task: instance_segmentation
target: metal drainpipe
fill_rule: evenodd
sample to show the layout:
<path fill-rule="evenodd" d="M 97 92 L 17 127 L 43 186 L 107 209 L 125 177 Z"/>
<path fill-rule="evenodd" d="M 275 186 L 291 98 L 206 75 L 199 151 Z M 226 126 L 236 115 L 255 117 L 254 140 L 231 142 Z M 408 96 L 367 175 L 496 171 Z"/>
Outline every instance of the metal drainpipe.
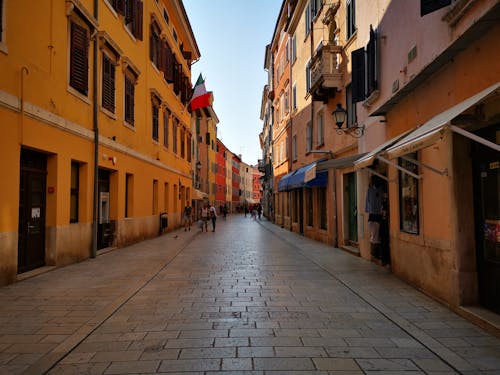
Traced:
<path fill-rule="evenodd" d="M 97 90 L 98 78 L 97 70 L 98 66 L 98 47 L 97 32 L 95 34 L 93 53 L 93 119 L 94 141 L 94 175 L 93 198 L 93 216 L 92 239 L 92 245 L 90 257 L 95 258 L 97 253 L 98 229 L 98 155 L 99 139 L 98 116 Z M 98 0 L 94 0 L 94 16 L 95 20 L 98 20 Z"/>

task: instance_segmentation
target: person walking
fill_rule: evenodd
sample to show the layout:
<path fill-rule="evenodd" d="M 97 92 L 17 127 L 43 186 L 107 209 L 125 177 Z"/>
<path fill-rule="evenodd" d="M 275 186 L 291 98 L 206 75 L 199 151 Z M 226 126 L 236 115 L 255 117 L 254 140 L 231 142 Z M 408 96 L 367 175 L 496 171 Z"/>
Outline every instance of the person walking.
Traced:
<path fill-rule="evenodd" d="M 184 209 L 183 215 L 184 227 L 184 231 L 190 231 L 192 222 L 192 207 L 188 204 L 187 204 Z"/>
<path fill-rule="evenodd" d="M 201 219 L 202 221 L 201 230 L 203 233 L 203 228 L 205 228 L 205 232 L 208 232 L 208 227 L 207 229 L 208 224 L 209 214 L 209 207 L 208 203 L 205 203 L 201 210 Z"/>
<path fill-rule="evenodd" d="M 216 224 L 217 214 L 215 206 L 211 205 L 209 209 L 210 213 L 210 217 L 212 222 L 212 232 L 216 232 L 215 231 Z"/>
<path fill-rule="evenodd" d="M 228 210 L 227 203 L 226 205 L 225 203 L 222 209 L 223 217 L 225 221 L 227 216 Z"/>
<path fill-rule="evenodd" d="M 262 205 L 259 203 L 257 207 L 258 219 L 261 220 L 262 211 L 263 209 L 262 210 Z"/>

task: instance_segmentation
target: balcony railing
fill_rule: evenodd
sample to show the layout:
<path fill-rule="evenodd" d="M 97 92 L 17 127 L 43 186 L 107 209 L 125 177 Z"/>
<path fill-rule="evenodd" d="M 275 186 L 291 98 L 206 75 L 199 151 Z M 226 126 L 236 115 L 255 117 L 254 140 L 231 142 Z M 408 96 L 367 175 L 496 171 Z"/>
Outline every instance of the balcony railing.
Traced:
<path fill-rule="evenodd" d="M 342 47 L 340 46 L 329 43 L 321 46 L 313 57 L 310 70 L 311 78 L 311 87 L 310 92 L 313 96 L 314 100 L 321 100 L 325 102 L 330 98 L 334 96 L 336 91 L 342 88 L 343 75 L 340 68 L 342 55 Z"/>

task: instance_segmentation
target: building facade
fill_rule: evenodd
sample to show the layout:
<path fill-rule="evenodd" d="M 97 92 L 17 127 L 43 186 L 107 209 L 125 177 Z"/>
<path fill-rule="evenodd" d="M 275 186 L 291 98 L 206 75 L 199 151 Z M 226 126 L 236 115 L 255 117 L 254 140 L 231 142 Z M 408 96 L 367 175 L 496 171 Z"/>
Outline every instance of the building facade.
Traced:
<path fill-rule="evenodd" d="M 0 116 L 2 124 L 0 147 L 3 158 L 12 162 L 2 164 L 1 171 L 9 183 L 2 188 L 2 218 L 0 222 L 0 283 L 5 284 L 15 280 L 17 274 L 45 266 L 60 266 L 94 256 L 99 249 L 123 245 L 156 235 L 160 228 L 159 213 L 168 212 L 168 227 L 179 225 L 182 206 L 191 199 L 191 146 L 190 113 L 186 110 L 191 88 L 190 65 L 200 54 L 185 11 L 181 1 L 101 1 L 79 0 L 60 2 L 36 2 L 1 0 L 2 9 L 0 43 Z"/>
<path fill-rule="evenodd" d="M 500 217 L 498 180 L 500 151 L 499 100 L 500 73 L 495 52 L 490 49 L 500 39 L 498 22 L 500 9 L 498 1 L 413 2 L 348 0 L 331 3 L 312 1 L 284 2 L 276 27 L 284 25 L 291 39 L 292 58 L 290 80 L 292 89 L 290 169 L 286 175 L 276 173 L 277 163 L 273 163 L 279 196 L 290 203 L 290 210 L 281 202 L 276 208 L 276 223 L 314 238 L 348 250 L 378 264 L 389 265 L 396 275 L 466 315 L 471 313 L 462 306 L 479 304 L 496 312 L 500 311 L 498 255 L 498 221 Z M 315 187 L 307 185 L 325 174 L 328 180 Z M 323 185 L 327 189 L 326 200 L 322 191 Z M 335 114 L 344 114 L 345 118 L 334 118 Z M 289 21 L 283 22 L 285 10 Z M 279 62 L 273 61 L 275 73 Z"/>

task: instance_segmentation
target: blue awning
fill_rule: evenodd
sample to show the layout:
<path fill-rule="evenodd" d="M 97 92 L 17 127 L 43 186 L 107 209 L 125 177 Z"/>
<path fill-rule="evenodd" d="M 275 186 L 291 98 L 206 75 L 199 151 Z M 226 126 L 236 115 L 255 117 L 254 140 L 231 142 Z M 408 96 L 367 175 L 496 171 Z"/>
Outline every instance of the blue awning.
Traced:
<path fill-rule="evenodd" d="M 278 191 L 288 191 L 305 187 L 326 187 L 328 182 L 328 172 L 326 171 L 316 172 L 316 166 L 318 162 L 323 160 L 319 160 L 302 167 L 294 171 L 289 173 L 282 178 L 278 184 Z"/>
<path fill-rule="evenodd" d="M 289 178 L 297 171 L 292 171 L 282 177 L 278 183 L 278 191 L 280 192 L 284 191 L 288 191 L 288 182 Z"/>

